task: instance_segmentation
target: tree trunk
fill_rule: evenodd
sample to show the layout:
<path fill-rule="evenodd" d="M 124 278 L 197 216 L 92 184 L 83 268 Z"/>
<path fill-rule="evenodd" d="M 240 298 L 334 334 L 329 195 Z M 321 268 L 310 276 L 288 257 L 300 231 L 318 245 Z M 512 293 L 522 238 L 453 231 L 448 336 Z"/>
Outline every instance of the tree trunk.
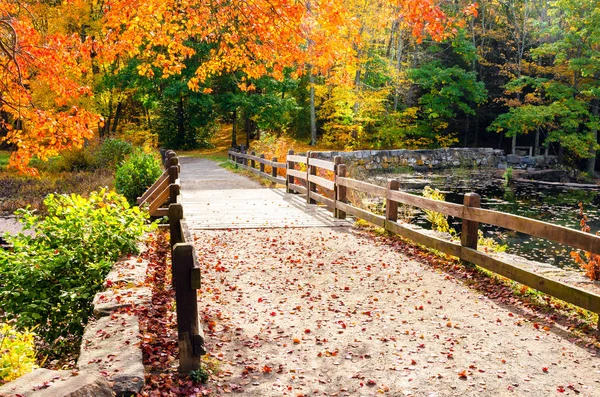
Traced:
<path fill-rule="evenodd" d="M 516 153 L 516 142 L 517 138 L 516 134 L 512 137 L 511 144 L 511 154 L 515 155 Z"/>
<path fill-rule="evenodd" d="M 118 123 L 119 123 L 122 112 L 123 106 L 122 101 L 119 101 L 118 103 L 113 121 L 111 130 L 112 134 L 115 134 L 117 130 Z"/>
<path fill-rule="evenodd" d="M 593 146 L 589 151 L 591 157 L 587 159 L 586 164 L 586 172 L 593 177 L 594 177 L 596 162 L 596 157 L 597 151 Z M 591 112 L 594 119 L 597 119 L 599 112 L 599 100 L 595 98 L 590 103 L 591 108 Z M 594 139 L 594 144 L 598 143 L 598 130 L 595 126 L 592 130 L 592 132 Z"/>
<path fill-rule="evenodd" d="M 232 148 L 237 147 L 237 109 L 235 109 L 232 116 L 232 129 L 231 146 Z"/>
<path fill-rule="evenodd" d="M 177 107 L 177 139 L 176 141 L 179 147 L 183 147 L 185 143 L 185 131 L 184 108 L 184 100 L 182 96 L 180 96 Z"/>
<path fill-rule="evenodd" d="M 396 55 L 396 68 L 399 76 L 401 65 L 404 44 L 401 30 L 398 34 L 398 39 Z M 394 105 L 393 109 L 395 113 L 398 109 L 399 97 L 400 93 L 399 84 L 399 78 L 397 78 L 394 96 Z"/>
<path fill-rule="evenodd" d="M 315 146 L 317 141 L 316 115 L 315 106 L 315 90 L 314 88 L 315 80 L 311 70 L 312 69 L 309 65 L 309 73 L 310 95 L 310 119 L 311 141 L 311 146 Z"/>
<path fill-rule="evenodd" d="M 251 121 L 249 115 L 248 117 L 248 112 L 245 112 L 244 119 L 245 128 L 246 138 L 245 144 L 246 148 L 249 148 L 250 146 L 251 125 Z"/>
<path fill-rule="evenodd" d="M 540 131 L 540 127 L 538 126 L 536 130 L 535 138 L 534 143 L 534 156 L 538 156 L 540 153 L 539 149 Z"/>

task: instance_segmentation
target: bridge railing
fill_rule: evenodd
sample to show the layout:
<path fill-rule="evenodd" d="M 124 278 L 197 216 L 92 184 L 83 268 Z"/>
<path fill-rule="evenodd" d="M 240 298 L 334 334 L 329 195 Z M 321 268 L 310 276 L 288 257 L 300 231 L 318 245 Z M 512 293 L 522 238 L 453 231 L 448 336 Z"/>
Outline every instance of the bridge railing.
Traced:
<path fill-rule="evenodd" d="M 229 151 L 229 158 L 234 161 L 234 164 L 238 167 L 251 171 L 262 177 L 267 179 L 274 183 L 285 184 L 286 182 L 285 177 L 278 176 L 277 169 L 286 169 L 286 163 L 282 162 L 278 162 L 278 158 L 274 157 L 270 160 L 265 159 L 264 155 L 256 156 L 254 152 L 248 153 L 244 151 L 241 152 Z M 266 167 L 270 167 L 270 173 L 265 172 Z"/>
<path fill-rule="evenodd" d="M 180 185 L 179 174 L 180 168 L 178 156 L 172 151 L 167 151 L 165 158 L 165 171 L 152 187 L 150 187 L 138 201 L 140 206 L 148 203 L 151 216 L 169 216 L 169 223 L 172 269 L 173 286 L 175 290 L 178 335 L 179 357 L 179 372 L 187 372 L 200 368 L 200 357 L 206 353 L 204 346 L 204 338 L 199 319 L 197 296 L 197 292 L 201 284 L 199 264 L 194 246 L 194 241 L 186 223 L 180 192 Z"/>
<path fill-rule="evenodd" d="M 336 157 L 333 162 L 316 159 L 314 151 L 301 156 L 290 151 L 286 159 L 286 175 L 284 183 L 288 192 L 305 194 L 308 203 L 314 204 L 318 202 L 327 205 L 336 218 L 343 219 L 349 214 L 369 222 L 416 243 L 459 258 L 464 261 L 469 262 L 564 301 L 596 313 L 600 313 L 600 295 L 551 279 L 508 262 L 497 256 L 477 250 L 479 224 L 484 223 L 564 244 L 573 248 L 600 254 L 600 236 L 516 215 L 480 208 L 481 197 L 475 193 L 466 193 L 462 204 L 443 202 L 399 191 L 400 182 L 396 180 L 389 180 L 387 187 L 380 186 L 346 177 L 346 167 L 342 162 L 341 157 Z M 450 241 L 433 236 L 412 225 L 398 221 L 398 208 L 400 204 L 412 206 L 445 214 L 462 220 L 461 243 Z M 380 215 L 352 205 L 347 198 L 348 189 L 385 199 L 385 215 Z M 237 161 L 247 158 L 244 153 L 230 152 L 230 157 Z M 330 171 L 334 173 L 333 177 L 327 178 L 317 175 L 318 170 Z M 333 197 L 318 192 L 317 187 L 325 192 L 333 192 Z"/>
<path fill-rule="evenodd" d="M 168 206 L 174 199 L 177 195 L 179 190 L 179 175 L 180 167 L 178 158 L 174 151 L 167 151 L 164 162 L 165 170 L 157 180 L 141 197 L 137 198 L 137 205 L 141 207 L 147 205 L 150 215 L 156 217 L 168 216 Z"/>

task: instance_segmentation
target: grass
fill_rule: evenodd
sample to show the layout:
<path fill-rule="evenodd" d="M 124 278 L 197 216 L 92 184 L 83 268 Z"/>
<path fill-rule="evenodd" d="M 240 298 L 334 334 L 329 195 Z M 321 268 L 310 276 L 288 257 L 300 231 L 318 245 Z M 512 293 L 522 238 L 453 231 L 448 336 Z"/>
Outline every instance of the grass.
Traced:
<path fill-rule="evenodd" d="M 42 172 L 39 178 L 30 177 L 17 174 L 13 171 L 3 170 L 0 174 L 0 213 L 12 213 L 17 209 L 29 205 L 40 213 L 44 214 L 43 201 L 46 196 L 51 193 L 69 194 L 74 193 L 86 196 L 92 191 L 104 187 L 112 188 L 114 184 L 114 177 L 112 171 L 100 170 L 93 172 L 64 172 L 56 173 Z"/>
<path fill-rule="evenodd" d="M 8 151 L 0 150 L 0 170 L 3 170 L 8 164 L 8 163 L 10 156 L 10 152 Z"/>

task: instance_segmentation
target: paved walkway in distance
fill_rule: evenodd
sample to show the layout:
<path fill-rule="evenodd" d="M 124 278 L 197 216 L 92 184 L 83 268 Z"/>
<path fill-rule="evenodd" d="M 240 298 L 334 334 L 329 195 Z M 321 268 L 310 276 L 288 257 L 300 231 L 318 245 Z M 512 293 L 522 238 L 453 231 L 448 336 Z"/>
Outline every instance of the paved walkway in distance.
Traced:
<path fill-rule="evenodd" d="M 322 227 L 351 226 L 350 222 L 333 218 L 332 214 L 322 207 L 316 206 L 307 206 L 304 198 L 297 195 L 285 193 L 285 189 L 268 189 L 249 179 L 219 167 L 214 161 L 192 157 L 180 157 L 181 168 L 180 179 L 184 213 L 190 229 L 221 229 L 303 227 Z"/>

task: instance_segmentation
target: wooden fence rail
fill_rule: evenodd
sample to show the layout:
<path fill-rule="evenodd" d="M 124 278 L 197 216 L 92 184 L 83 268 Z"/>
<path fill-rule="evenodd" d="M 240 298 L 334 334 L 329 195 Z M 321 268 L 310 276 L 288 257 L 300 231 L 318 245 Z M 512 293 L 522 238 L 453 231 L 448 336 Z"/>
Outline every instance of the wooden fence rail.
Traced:
<path fill-rule="evenodd" d="M 486 253 L 477 250 L 479 224 L 484 223 L 546 239 L 600 255 L 600 237 L 595 235 L 544 222 L 510 214 L 480 208 L 480 196 L 474 193 L 469 193 L 464 196 L 463 205 L 438 201 L 399 191 L 399 181 L 392 180 L 384 187 L 346 177 L 346 167 L 339 156 L 332 162 L 315 158 L 316 153 L 310 151 L 305 155 L 298 155 L 290 150 L 284 163 L 277 163 L 277 168 L 285 168 L 286 175 L 275 180 L 262 170 L 258 170 L 257 174 L 277 183 L 285 184 L 288 193 L 300 193 L 306 195 L 307 202 L 313 204 L 319 203 L 324 204 L 333 212 L 336 218 L 343 219 L 349 214 L 372 223 L 400 236 L 427 247 L 449 254 L 557 298 L 596 313 L 600 313 L 600 295 L 545 277 Z M 441 239 L 422 232 L 420 228 L 404 223 L 398 222 L 398 204 L 414 206 L 423 209 L 439 212 L 462 220 L 461 243 Z M 357 207 L 347 201 L 347 189 L 372 195 L 384 199 L 386 203 L 386 215 L 379 215 Z M 229 158 L 237 164 L 255 171 L 254 162 L 262 160 L 264 156 L 251 155 L 230 150 Z M 331 178 L 316 175 L 320 169 L 332 173 Z M 333 192 L 333 196 L 319 193 L 318 189 L 324 192 Z M 250 167 L 246 165 L 248 158 L 253 162 Z"/>
<path fill-rule="evenodd" d="M 185 220 L 183 207 L 181 203 L 179 174 L 180 168 L 178 158 L 174 151 L 166 151 L 164 162 L 166 170 L 150 188 L 138 200 L 139 205 L 149 205 L 149 211 L 152 216 L 169 216 L 169 223 L 173 282 L 176 303 L 179 351 L 179 371 L 185 373 L 200 368 L 200 357 L 206 353 L 204 347 L 204 336 L 200 325 L 197 300 L 197 291 L 200 287 L 201 280 L 200 269 L 192 237 Z"/>

